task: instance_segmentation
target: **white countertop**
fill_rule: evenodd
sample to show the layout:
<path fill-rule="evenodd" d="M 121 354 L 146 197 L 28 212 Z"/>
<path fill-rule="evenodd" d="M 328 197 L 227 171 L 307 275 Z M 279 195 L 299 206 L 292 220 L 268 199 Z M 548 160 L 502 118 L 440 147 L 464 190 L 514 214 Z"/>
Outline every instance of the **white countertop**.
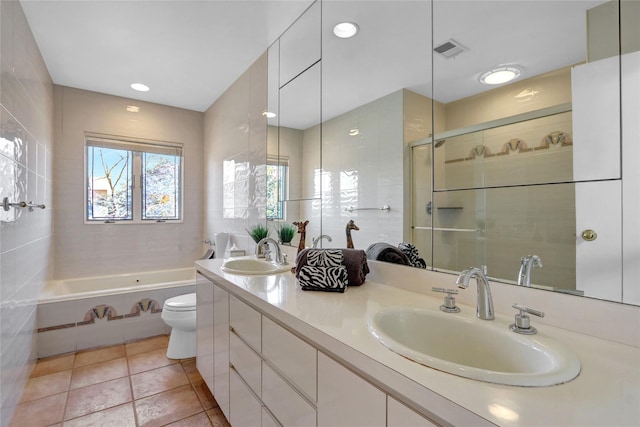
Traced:
<path fill-rule="evenodd" d="M 497 385 L 464 378 L 438 371 L 408 360 L 384 347 L 367 330 L 367 321 L 370 316 L 386 307 L 402 306 L 437 309 L 441 303 L 440 299 L 367 280 L 362 286 L 349 288 L 343 293 L 301 291 L 294 275 L 288 272 L 269 276 L 249 276 L 228 274 L 219 270 L 223 260 L 206 260 L 196 262 L 197 269 L 232 293 L 308 340 L 323 351 L 342 361 L 367 379 L 416 409 L 435 419 L 454 425 L 544 426 L 640 426 L 640 349 L 542 324 L 536 324 L 540 336 L 547 336 L 563 343 L 578 354 L 582 367 L 581 373 L 574 380 L 557 386 L 533 388 Z M 497 326 L 508 328 L 514 317 L 498 315 L 494 321 Z M 470 316 L 475 315 L 475 307 L 458 304 Z"/>

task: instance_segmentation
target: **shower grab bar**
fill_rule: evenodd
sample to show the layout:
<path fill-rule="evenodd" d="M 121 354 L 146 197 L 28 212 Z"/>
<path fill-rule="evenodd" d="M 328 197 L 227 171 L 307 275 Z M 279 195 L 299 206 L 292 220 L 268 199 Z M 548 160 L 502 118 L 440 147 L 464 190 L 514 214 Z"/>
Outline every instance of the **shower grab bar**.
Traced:
<path fill-rule="evenodd" d="M 20 202 L 9 202 L 8 196 L 3 198 L 2 206 L 4 211 L 8 211 L 12 208 L 28 208 L 30 212 L 35 208 L 45 209 L 47 207 L 43 204 L 36 204 L 31 201 L 27 202 L 24 201 Z"/>
<path fill-rule="evenodd" d="M 349 207 L 344 209 L 345 211 L 350 212 L 361 210 L 379 210 L 389 212 L 391 209 L 392 208 L 388 205 L 383 205 L 382 207 L 378 208 L 359 208 Z"/>

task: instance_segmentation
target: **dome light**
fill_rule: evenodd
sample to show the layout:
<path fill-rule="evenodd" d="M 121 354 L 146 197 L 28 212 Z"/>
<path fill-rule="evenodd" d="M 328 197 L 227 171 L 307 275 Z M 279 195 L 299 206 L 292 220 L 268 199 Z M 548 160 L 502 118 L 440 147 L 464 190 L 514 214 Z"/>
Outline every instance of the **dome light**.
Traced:
<path fill-rule="evenodd" d="M 503 66 L 501 67 L 495 68 L 482 74 L 479 79 L 481 83 L 489 85 L 497 85 L 509 82 L 519 77 L 521 73 L 521 71 L 518 67 L 514 66 Z"/>

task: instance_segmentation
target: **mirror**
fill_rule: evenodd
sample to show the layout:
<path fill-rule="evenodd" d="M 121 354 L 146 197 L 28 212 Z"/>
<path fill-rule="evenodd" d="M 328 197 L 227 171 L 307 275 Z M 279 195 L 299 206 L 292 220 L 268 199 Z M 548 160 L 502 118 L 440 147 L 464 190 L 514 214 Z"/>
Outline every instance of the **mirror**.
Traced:
<path fill-rule="evenodd" d="M 456 272 L 471 265 L 487 264 L 491 278 L 516 284 L 521 257 L 535 253 L 543 259 L 543 267 L 532 271 L 533 286 L 622 302 L 620 198 L 620 90 L 618 2 L 601 1 L 433 1 L 406 2 L 347 1 L 322 3 L 321 85 L 312 84 L 313 91 L 320 89 L 321 115 L 297 130 L 301 142 L 303 164 L 299 179 L 306 191 L 295 203 L 299 218 L 310 219 L 311 238 L 327 233 L 334 240 L 324 246 L 345 247 L 345 225 L 352 218 L 360 228 L 351 234 L 356 248 L 365 249 L 374 242 L 413 242 L 431 270 Z M 513 82 L 492 86 L 479 83 L 479 77 L 491 68 L 509 65 L 520 74 Z M 351 39 L 339 39 L 332 32 L 334 24 L 345 21 L 358 23 L 360 31 Z M 621 13 L 623 28 L 637 28 L 637 11 Z M 600 229 L 595 245 L 582 238 L 582 230 Z M 318 98 L 305 95 L 291 112 L 306 110 L 301 100 Z M 639 49 L 628 41 L 627 52 Z M 606 199 L 607 212 L 597 205 Z M 288 96 L 281 87 L 280 102 Z M 605 260 L 595 256 L 604 252 L 609 255 Z M 637 32 L 621 39 L 633 40 Z"/>

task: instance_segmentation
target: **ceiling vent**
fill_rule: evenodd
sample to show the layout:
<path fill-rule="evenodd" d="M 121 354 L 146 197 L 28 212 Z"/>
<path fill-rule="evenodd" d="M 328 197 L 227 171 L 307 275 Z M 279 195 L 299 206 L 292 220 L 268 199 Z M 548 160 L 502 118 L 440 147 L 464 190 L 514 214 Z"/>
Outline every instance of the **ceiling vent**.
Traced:
<path fill-rule="evenodd" d="M 448 59 L 454 57 L 468 49 L 466 48 L 456 41 L 452 39 L 450 39 L 445 42 L 434 48 L 434 51 L 439 54 Z"/>

